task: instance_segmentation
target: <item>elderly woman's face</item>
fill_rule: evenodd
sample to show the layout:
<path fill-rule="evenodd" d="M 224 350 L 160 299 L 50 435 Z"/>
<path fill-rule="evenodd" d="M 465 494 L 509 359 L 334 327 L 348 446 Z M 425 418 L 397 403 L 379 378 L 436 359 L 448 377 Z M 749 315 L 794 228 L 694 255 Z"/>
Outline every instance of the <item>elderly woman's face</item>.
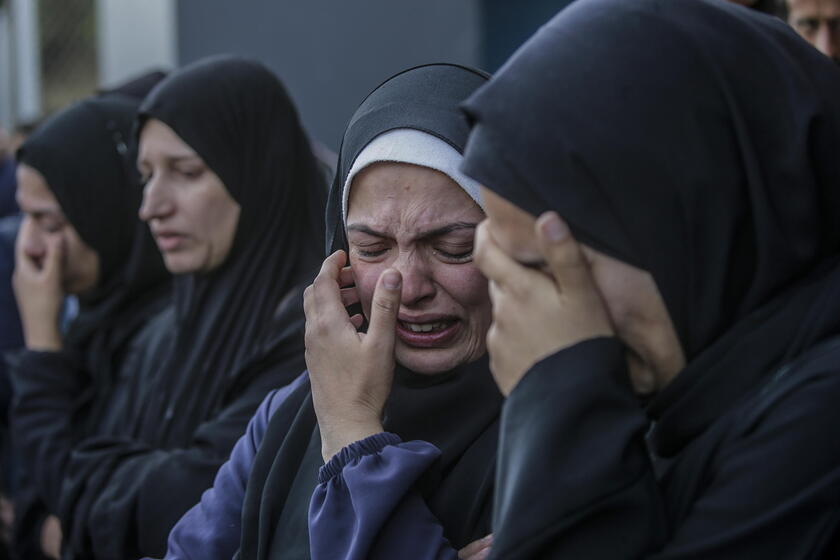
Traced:
<path fill-rule="evenodd" d="M 397 268 L 402 274 L 402 294 L 397 326 L 395 352 L 397 362 L 416 372 L 431 374 L 446 371 L 458 365 L 476 360 L 485 353 L 485 337 L 491 321 L 491 309 L 486 280 L 472 261 L 475 226 L 484 218 L 482 210 L 457 184 L 444 174 L 428 168 L 400 163 L 377 163 L 365 169 L 354 178 L 350 193 L 347 226 L 349 257 L 364 313 L 369 317 L 371 301 L 378 277 L 387 268 Z"/>
<path fill-rule="evenodd" d="M 241 208 L 230 195 L 221 180 L 205 163 L 197 153 L 163 122 L 151 118 L 144 126 L 140 138 L 138 169 L 146 181 L 139 218 L 148 222 L 169 271 L 174 274 L 209 272 L 224 262 L 232 246 Z"/>

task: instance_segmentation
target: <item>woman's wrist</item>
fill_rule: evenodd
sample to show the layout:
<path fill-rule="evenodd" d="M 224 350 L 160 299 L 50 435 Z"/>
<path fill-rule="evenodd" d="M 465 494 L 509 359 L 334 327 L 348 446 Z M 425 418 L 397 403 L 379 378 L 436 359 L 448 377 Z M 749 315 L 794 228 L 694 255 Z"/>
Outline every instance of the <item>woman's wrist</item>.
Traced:
<path fill-rule="evenodd" d="M 61 351 L 63 343 L 62 338 L 57 325 L 39 325 L 30 327 L 25 329 L 24 336 L 27 349 L 35 351 Z"/>
<path fill-rule="evenodd" d="M 329 462 L 330 459 L 342 449 L 347 446 L 384 431 L 381 421 L 377 419 L 371 419 L 369 420 L 361 420 L 350 422 L 344 421 L 332 422 L 325 425 L 319 423 L 322 441 L 322 455 L 325 462 Z"/>

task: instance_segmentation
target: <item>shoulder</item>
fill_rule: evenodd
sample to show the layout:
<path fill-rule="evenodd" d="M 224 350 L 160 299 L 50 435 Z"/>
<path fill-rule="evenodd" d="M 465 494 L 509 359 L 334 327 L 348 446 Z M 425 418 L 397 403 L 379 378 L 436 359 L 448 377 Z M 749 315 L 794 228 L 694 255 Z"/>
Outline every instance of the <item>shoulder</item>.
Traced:
<path fill-rule="evenodd" d="M 299 393 L 305 387 L 308 393 L 308 373 L 304 372 L 288 385 L 271 391 L 264 399 L 257 410 L 251 422 L 251 426 L 250 430 L 254 445 L 258 447 L 264 436 L 269 423 L 276 412 L 285 404 L 290 404 L 290 397 L 294 394 Z"/>
<path fill-rule="evenodd" d="M 840 382 L 840 337 L 834 337 L 814 346 L 792 361 L 778 369 L 758 395 L 756 411 L 758 414 L 765 413 L 774 408 L 809 403 L 808 410 L 824 409 L 840 417 Z"/>
<path fill-rule="evenodd" d="M 743 436 L 764 441 L 783 440 L 791 453 L 807 452 L 812 462 L 820 462 L 820 456 L 830 464 L 840 460 L 840 446 L 836 446 L 836 434 L 833 428 L 840 422 L 840 342 L 840 337 L 820 343 L 777 371 L 744 411 L 745 417 Z"/>

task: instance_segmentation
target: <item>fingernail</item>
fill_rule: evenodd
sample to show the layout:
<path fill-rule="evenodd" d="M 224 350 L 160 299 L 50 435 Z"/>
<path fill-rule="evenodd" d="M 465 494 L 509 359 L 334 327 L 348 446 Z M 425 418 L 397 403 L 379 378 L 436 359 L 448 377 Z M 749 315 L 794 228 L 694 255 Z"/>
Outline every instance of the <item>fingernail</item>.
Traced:
<path fill-rule="evenodd" d="M 555 213 L 550 213 L 543 225 L 543 230 L 548 239 L 555 242 L 563 241 L 565 239 L 569 236 L 569 231 L 568 227 L 562 219 Z"/>
<path fill-rule="evenodd" d="M 395 290 L 399 288 L 401 282 L 401 278 L 399 274 L 395 271 L 391 270 L 384 271 L 383 283 L 386 288 L 391 290 Z"/>

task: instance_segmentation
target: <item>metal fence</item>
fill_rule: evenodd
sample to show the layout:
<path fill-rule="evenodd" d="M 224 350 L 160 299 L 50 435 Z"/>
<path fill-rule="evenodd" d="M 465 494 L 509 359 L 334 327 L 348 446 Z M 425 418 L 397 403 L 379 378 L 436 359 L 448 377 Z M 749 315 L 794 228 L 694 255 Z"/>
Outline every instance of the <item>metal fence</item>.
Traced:
<path fill-rule="evenodd" d="M 94 91 L 98 83 L 96 5 L 96 0 L 0 0 L 0 121 L 8 126 L 15 126 L 41 118 Z"/>
<path fill-rule="evenodd" d="M 41 77 L 43 112 L 49 113 L 61 108 L 71 102 L 90 94 L 98 85 L 97 64 L 96 8 L 94 0 L 39 0 L 39 14 L 38 21 L 40 40 Z"/>

